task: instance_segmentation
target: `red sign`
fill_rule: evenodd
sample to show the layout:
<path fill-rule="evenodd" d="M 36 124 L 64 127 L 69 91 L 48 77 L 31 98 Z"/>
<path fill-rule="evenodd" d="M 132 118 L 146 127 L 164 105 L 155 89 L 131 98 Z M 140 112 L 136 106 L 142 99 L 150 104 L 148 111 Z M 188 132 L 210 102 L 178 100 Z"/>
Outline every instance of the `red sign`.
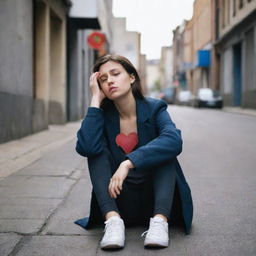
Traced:
<path fill-rule="evenodd" d="M 105 35 L 103 33 L 97 32 L 93 32 L 88 36 L 87 41 L 90 47 L 96 49 L 100 49 L 105 42 L 106 38 L 105 40 Z"/>

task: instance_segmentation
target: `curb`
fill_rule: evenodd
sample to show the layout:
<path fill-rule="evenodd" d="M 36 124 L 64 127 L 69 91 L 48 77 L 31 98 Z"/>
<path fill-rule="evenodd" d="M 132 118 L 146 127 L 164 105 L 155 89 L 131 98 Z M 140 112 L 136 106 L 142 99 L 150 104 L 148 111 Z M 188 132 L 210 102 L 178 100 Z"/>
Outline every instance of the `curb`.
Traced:
<path fill-rule="evenodd" d="M 252 109 L 248 109 L 237 107 L 225 107 L 224 106 L 223 111 L 231 113 L 238 114 L 247 115 L 256 117 L 256 110 Z"/>

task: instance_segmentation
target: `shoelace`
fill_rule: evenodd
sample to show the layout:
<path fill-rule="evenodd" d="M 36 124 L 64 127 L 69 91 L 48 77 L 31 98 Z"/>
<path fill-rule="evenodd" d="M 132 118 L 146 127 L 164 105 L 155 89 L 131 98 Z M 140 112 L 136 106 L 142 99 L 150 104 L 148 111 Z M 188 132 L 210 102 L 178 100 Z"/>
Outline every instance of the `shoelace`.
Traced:
<path fill-rule="evenodd" d="M 104 231 L 105 233 L 107 229 L 108 231 L 106 232 L 110 235 L 119 231 L 120 227 L 117 223 L 112 223 L 115 221 L 105 221 L 104 224 L 106 224 Z"/>
<path fill-rule="evenodd" d="M 162 230 L 159 225 L 159 223 L 163 224 L 162 223 L 161 221 L 154 221 L 150 224 L 150 228 L 146 231 L 142 233 L 141 237 L 142 237 L 150 231 L 150 232 L 155 233 L 155 232 L 157 233 L 162 231 Z"/>

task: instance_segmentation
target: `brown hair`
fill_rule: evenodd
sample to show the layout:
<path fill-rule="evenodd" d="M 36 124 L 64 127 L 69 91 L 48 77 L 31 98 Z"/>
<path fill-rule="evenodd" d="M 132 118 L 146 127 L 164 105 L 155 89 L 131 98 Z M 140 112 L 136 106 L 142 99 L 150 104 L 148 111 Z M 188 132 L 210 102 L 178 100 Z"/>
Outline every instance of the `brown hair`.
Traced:
<path fill-rule="evenodd" d="M 93 69 L 93 72 L 98 72 L 101 66 L 109 61 L 112 61 L 121 64 L 124 69 L 125 69 L 127 73 L 134 76 L 135 80 L 131 85 L 132 89 L 133 96 L 136 98 L 144 99 L 143 92 L 142 94 L 142 89 L 141 85 L 140 78 L 137 71 L 131 62 L 126 58 L 122 56 L 118 55 L 112 55 L 108 54 L 110 55 L 106 55 L 99 58 L 96 62 Z"/>

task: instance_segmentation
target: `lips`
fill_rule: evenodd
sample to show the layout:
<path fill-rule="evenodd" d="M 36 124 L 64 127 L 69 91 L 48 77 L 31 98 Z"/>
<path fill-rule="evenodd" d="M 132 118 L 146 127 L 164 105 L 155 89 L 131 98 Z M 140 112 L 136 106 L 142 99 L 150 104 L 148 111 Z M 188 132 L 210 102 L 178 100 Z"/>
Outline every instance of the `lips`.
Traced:
<path fill-rule="evenodd" d="M 112 92 L 116 90 L 118 88 L 116 87 L 110 87 L 109 90 L 109 92 Z"/>

